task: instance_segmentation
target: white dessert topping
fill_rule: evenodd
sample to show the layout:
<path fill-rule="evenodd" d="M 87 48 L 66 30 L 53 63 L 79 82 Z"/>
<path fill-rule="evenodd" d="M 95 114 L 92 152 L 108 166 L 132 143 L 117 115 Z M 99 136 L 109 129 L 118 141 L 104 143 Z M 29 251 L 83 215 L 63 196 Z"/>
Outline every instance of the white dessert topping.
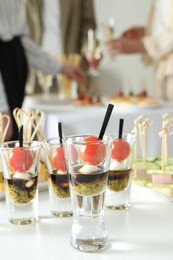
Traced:
<path fill-rule="evenodd" d="M 28 173 L 26 173 L 16 172 L 13 177 L 14 178 L 25 179 L 29 179 L 30 177 Z"/>
<path fill-rule="evenodd" d="M 35 180 L 30 179 L 32 180 L 27 181 L 25 185 L 28 189 L 30 187 L 34 184 Z"/>
<path fill-rule="evenodd" d="M 63 174 L 61 175 L 66 174 L 67 174 L 67 171 L 58 170 L 58 174 Z"/>
<path fill-rule="evenodd" d="M 109 170 L 120 170 L 125 169 L 125 165 L 124 162 L 121 162 L 113 161 L 110 163 Z"/>
<path fill-rule="evenodd" d="M 84 166 L 80 168 L 79 172 L 84 174 L 87 173 L 88 174 L 94 172 L 98 170 L 98 167 L 93 165 L 89 165 L 88 164 L 84 165 Z"/>

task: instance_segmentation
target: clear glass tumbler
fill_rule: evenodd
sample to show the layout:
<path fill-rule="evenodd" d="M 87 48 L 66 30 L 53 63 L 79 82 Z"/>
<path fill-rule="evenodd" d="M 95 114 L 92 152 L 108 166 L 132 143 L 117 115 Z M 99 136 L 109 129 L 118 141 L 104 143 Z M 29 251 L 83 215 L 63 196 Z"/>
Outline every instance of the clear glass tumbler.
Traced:
<path fill-rule="evenodd" d="M 124 133 L 121 138 L 118 138 L 118 134 L 111 134 L 111 135 L 113 139 L 112 147 L 111 160 L 109 167 L 108 181 L 107 185 L 106 200 L 105 204 L 107 208 L 114 209 L 127 209 L 131 204 L 130 196 L 131 192 L 132 169 L 132 166 L 134 154 L 134 147 L 136 140 L 136 136 L 133 134 L 128 134 Z"/>
<path fill-rule="evenodd" d="M 87 135 L 83 135 L 81 136 L 69 136 L 64 140 L 65 146 L 68 172 L 70 183 L 70 188 L 73 211 L 73 221 L 70 241 L 72 246 L 77 249 L 84 252 L 94 252 L 100 249 L 104 249 L 107 245 L 107 232 L 104 219 L 104 208 L 107 179 L 111 148 L 111 138 L 106 136 L 101 140 L 96 137 Z"/>
<path fill-rule="evenodd" d="M 60 140 L 57 136 L 57 138 L 52 138 L 45 141 L 43 143 L 48 172 L 48 179 L 50 206 L 50 210 L 52 214 L 58 217 L 68 217 L 72 216 L 72 208 L 70 196 L 69 183 L 67 172 L 65 159 L 63 146 L 60 142 Z"/>
<path fill-rule="evenodd" d="M 4 143 L 0 146 L 1 157 L 3 169 L 5 188 L 6 202 L 8 218 L 9 222 L 19 225 L 30 224 L 37 222 L 38 218 L 38 178 L 37 163 L 39 159 L 39 152 L 41 147 L 41 143 L 36 141 L 28 142 L 23 142 L 23 146 L 19 146 L 19 141 L 12 141 Z"/>

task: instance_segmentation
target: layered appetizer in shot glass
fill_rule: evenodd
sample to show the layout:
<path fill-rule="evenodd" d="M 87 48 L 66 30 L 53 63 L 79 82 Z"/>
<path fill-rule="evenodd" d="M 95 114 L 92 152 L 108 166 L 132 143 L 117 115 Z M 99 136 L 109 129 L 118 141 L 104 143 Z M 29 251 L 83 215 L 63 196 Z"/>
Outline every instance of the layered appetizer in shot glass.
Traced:
<path fill-rule="evenodd" d="M 9 169 L 8 178 L 6 175 L 5 178 L 5 184 L 8 194 L 9 197 L 12 202 L 19 205 L 24 205 L 29 203 L 35 198 L 37 189 L 38 176 L 37 172 L 35 172 L 31 171 L 34 159 L 34 149 L 33 152 L 30 148 L 28 149 L 27 150 L 27 146 L 23 147 L 17 146 L 9 150 L 8 156 L 7 158 L 7 162 Z"/>
<path fill-rule="evenodd" d="M 112 152 L 111 157 L 111 162 L 109 167 L 108 184 L 108 189 L 112 190 L 113 191 L 121 191 L 127 188 L 128 187 L 131 176 L 131 165 L 129 165 L 130 145 L 125 139 L 115 139 L 113 142 Z"/>
<path fill-rule="evenodd" d="M 110 159 L 111 145 L 112 138 L 103 135 L 102 139 L 96 136 L 90 135 L 80 135 L 78 136 L 65 137 L 65 145 L 67 157 L 67 163 L 70 186 L 71 199 L 73 210 L 73 221 L 70 240 L 72 246 L 77 249 L 83 252 L 94 252 L 102 249 L 107 246 L 107 232 L 104 221 L 104 209 L 105 197 L 108 173 L 108 167 Z"/>
<path fill-rule="evenodd" d="M 44 141 L 43 144 L 47 166 L 48 174 L 49 200 L 50 198 L 50 210 L 53 215 L 59 217 L 68 217 L 72 216 L 72 210 L 70 196 L 69 184 L 69 180 L 66 166 L 66 162 L 65 158 L 64 149 L 62 142 L 62 138 L 56 137 L 52 138 L 51 138 Z"/>
<path fill-rule="evenodd" d="M 132 175 L 132 167 L 135 139 L 136 141 L 135 135 L 131 134 L 123 134 L 121 138 L 115 136 L 114 134 L 112 146 L 111 161 L 109 166 L 108 177 L 107 187 L 106 200 L 106 206 L 111 209 L 125 209 L 129 207 L 131 203 L 130 200 L 130 195 Z"/>
<path fill-rule="evenodd" d="M 55 196 L 56 196 L 60 198 L 66 198 L 70 197 L 69 186 L 69 185 L 66 166 L 64 153 L 63 146 L 60 144 L 56 146 L 58 147 L 53 148 L 50 152 L 50 161 L 52 166 L 52 170 L 51 172 L 49 171 L 48 179 L 51 189 Z"/>
<path fill-rule="evenodd" d="M 28 141 L 23 142 L 22 137 L 17 141 L 6 142 L 1 145 L 0 150 L 1 157 L 3 169 L 5 188 L 6 202 L 8 219 L 10 223 L 20 225 L 33 224 L 37 222 L 38 218 L 38 174 L 37 163 L 39 160 L 39 155 L 41 143 L 37 141 L 27 142 Z"/>
<path fill-rule="evenodd" d="M 89 136 L 84 139 L 83 144 L 80 148 L 77 156 L 77 152 L 70 142 L 67 147 L 68 151 L 69 154 L 72 150 L 73 160 L 75 159 L 76 161 L 80 159 L 82 163 L 75 164 L 74 162 L 74 166 L 69 168 L 69 175 L 71 187 L 74 193 L 75 193 L 82 196 L 92 196 L 98 194 L 104 190 L 106 185 L 107 179 L 107 170 L 105 173 L 104 168 L 100 163 L 104 160 L 104 159 L 106 155 L 106 147 L 103 142 L 103 144 L 98 143 L 101 141 L 96 137 L 94 136 Z M 79 144 L 81 140 L 79 138 Z M 79 154 L 79 159 L 78 157 Z"/>

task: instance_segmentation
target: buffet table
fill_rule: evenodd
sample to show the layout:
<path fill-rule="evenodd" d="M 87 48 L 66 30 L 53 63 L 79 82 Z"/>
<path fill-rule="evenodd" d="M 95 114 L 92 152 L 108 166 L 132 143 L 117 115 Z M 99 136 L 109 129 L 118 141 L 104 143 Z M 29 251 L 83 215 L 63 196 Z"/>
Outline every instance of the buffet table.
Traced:
<path fill-rule="evenodd" d="M 42 97 L 38 96 L 32 97 L 25 97 L 24 107 L 27 108 L 43 109 L 46 113 L 45 134 L 47 138 L 57 136 L 57 127 L 58 121 L 62 121 L 64 135 L 69 135 L 87 133 L 92 133 L 98 135 L 101 127 L 106 110 L 106 103 L 101 105 L 85 106 L 78 106 L 74 105 L 70 102 L 66 101 L 61 101 L 55 96 L 51 96 L 47 98 Z M 124 118 L 124 132 L 129 132 L 133 129 L 134 125 L 134 121 L 139 115 L 143 115 L 150 118 L 153 122 L 153 124 L 149 130 L 147 136 L 147 156 L 157 156 L 161 154 L 161 139 L 158 135 L 158 133 L 161 129 L 162 115 L 168 113 L 173 117 L 173 104 L 169 103 L 161 103 L 155 106 L 145 106 L 141 107 L 135 106 L 115 106 L 106 131 L 108 133 L 118 132 L 119 118 Z M 173 136 L 169 136 L 168 145 L 168 149 L 170 156 L 173 156 Z"/>
<path fill-rule="evenodd" d="M 18 226 L 8 223 L 6 216 L 5 200 L 0 200 L 0 258 L 11 260 L 48 260 L 65 260 L 69 259 L 74 260 L 113 260 L 117 259 L 124 260 L 173 260 L 173 206 L 169 200 L 163 196 L 151 190 L 137 186 L 132 185 L 132 205 L 130 209 L 117 211 L 105 209 L 105 218 L 109 240 L 109 245 L 107 249 L 103 251 L 95 253 L 82 253 L 74 249 L 70 246 L 69 239 L 72 221 L 72 217 L 68 218 L 58 218 L 49 214 L 49 206 L 48 191 L 44 188 L 39 194 L 39 222 L 35 225 Z"/>

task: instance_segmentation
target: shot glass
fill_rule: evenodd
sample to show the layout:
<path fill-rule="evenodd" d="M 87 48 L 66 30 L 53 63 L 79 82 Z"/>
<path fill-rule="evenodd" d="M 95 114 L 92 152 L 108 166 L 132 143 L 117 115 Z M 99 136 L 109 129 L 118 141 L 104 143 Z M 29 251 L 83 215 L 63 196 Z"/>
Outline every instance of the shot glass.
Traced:
<path fill-rule="evenodd" d="M 36 223 L 38 219 L 38 178 L 37 163 L 39 159 L 39 154 L 41 143 L 37 141 L 27 142 L 23 142 L 23 146 L 19 146 L 19 141 L 12 141 L 10 142 L 3 143 L 0 147 L 1 158 L 3 169 L 5 188 L 6 201 L 7 213 L 9 222 L 19 225 L 32 224 Z"/>
<path fill-rule="evenodd" d="M 52 214 L 58 217 L 68 217 L 72 216 L 72 208 L 70 196 L 69 183 L 67 172 L 63 146 L 59 138 L 52 138 L 43 142 L 43 144 L 47 166 L 48 172 L 48 184 L 49 190 L 50 206 L 50 210 Z"/>
<path fill-rule="evenodd" d="M 113 134 L 115 135 L 111 135 L 113 139 L 112 146 L 111 159 L 109 167 L 108 181 L 107 184 L 106 200 L 105 204 L 108 208 L 116 210 L 121 209 L 127 209 L 131 204 L 130 195 L 131 191 L 132 169 L 132 165 L 134 153 L 134 147 L 136 139 L 136 136 L 133 134 L 124 134 L 123 133 L 122 138 L 118 138 L 118 134 Z"/>
<path fill-rule="evenodd" d="M 94 252 L 98 250 L 103 249 L 107 246 L 107 231 L 105 226 L 104 215 L 105 196 L 108 173 L 108 169 L 111 151 L 111 138 L 106 136 L 101 140 L 96 137 L 85 135 L 73 136 L 66 137 L 64 141 L 65 145 L 66 156 L 68 172 L 70 183 L 70 188 L 73 211 L 73 220 L 70 240 L 71 246 L 83 252 Z"/>
<path fill-rule="evenodd" d="M 0 192 L 4 191 L 5 188 L 4 183 L 3 168 L 2 170 L 1 159 L 0 161 Z"/>

